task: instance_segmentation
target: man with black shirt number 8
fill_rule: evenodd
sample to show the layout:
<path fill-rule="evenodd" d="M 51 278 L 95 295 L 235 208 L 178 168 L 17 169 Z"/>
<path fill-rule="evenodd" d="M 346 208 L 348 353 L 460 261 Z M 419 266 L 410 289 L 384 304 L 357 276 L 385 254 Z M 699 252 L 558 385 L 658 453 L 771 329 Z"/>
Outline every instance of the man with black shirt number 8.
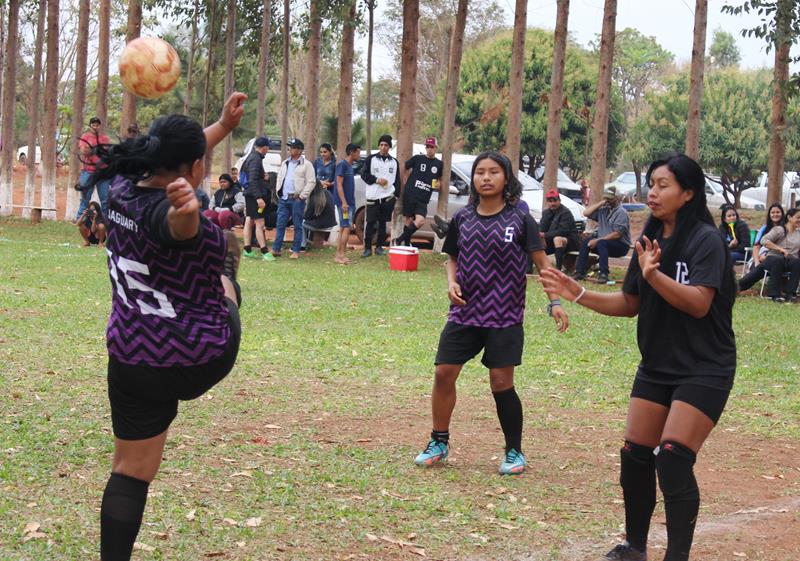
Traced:
<path fill-rule="evenodd" d="M 405 169 L 408 173 L 403 196 L 403 215 L 405 219 L 404 231 L 395 241 L 395 245 L 411 245 L 411 239 L 414 233 L 424 225 L 427 212 L 427 207 L 431 197 L 432 191 L 437 190 L 441 184 L 443 162 L 436 158 L 437 141 L 435 137 L 428 137 L 425 142 L 425 155 L 417 154 L 405 162 Z M 440 189 L 440 196 L 447 196 L 449 192 L 445 190 L 443 195 Z"/>

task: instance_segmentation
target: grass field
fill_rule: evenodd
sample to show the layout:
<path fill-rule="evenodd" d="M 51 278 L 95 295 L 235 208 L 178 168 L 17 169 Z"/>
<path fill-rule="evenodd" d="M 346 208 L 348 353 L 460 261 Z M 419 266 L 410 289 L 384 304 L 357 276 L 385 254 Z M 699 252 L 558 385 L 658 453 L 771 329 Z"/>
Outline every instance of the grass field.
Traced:
<path fill-rule="evenodd" d="M 375 257 L 345 268 L 332 263 L 332 250 L 322 250 L 295 262 L 242 262 L 243 338 L 237 366 L 225 381 L 197 401 L 184 404 L 168 440 L 163 467 L 151 489 L 135 560 L 263 559 L 300 560 L 364 559 L 565 560 L 592 559 L 618 539 L 622 520 L 621 495 L 617 487 L 618 451 L 631 382 L 639 356 L 635 341 L 635 319 L 605 318 L 568 305 L 573 327 L 560 336 L 544 311 L 546 300 L 537 282 L 529 283 L 524 363 L 517 371 L 516 384 L 526 410 L 524 445 L 531 467 L 522 478 L 501 478 L 495 474 L 503 446 L 485 371 L 476 360 L 462 374 L 453 426 L 453 455 L 449 466 L 430 470 L 416 469 L 411 460 L 427 440 L 433 356 L 448 308 L 441 256 L 423 255 L 418 273 L 390 273 L 385 260 Z M 110 303 L 110 287 L 103 250 L 80 248 L 72 225 L 0 219 L 0 560 L 97 560 L 100 498 L 109 472 L 112 444 L 105 378 L 105 329 Z M 700 520 L 715 521 L 715 528 L 698 529 L 697 560 L 796 561 L 800 556 L 800 405 L 798 308 L 745 296 L 738 299 L 734 315 L 739 355 L 736 384 L 727 409 L 697 466 L 703 500 Z M 663 527 L 654 521 L 654 545 L 663 544 Z M 765 551 L 763 537 L 778 536 Z"/>

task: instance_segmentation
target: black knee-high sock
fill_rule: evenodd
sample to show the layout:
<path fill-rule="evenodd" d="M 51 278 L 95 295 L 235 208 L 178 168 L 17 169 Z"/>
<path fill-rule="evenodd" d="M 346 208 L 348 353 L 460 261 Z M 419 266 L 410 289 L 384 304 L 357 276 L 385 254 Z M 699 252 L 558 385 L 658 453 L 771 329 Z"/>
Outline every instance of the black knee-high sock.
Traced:
<path fill-rule="evenodd" d="M 696 455 L 692 450 L 674 441 L 665 441 L 660 444 L 659 452 L 656 458 L 656 466 L 660 487 L 664 497 L 668 543 L 664 561 L 688 561 L 700 503 L 699 489 L 693 471 Z"/>
<path fill-rule="evenodd" d="M 556 265 L 556 269 L 561 270 L 562 268 L 563 261 L 565 254 L 565 248 L 559 247 L 554 250 Z"/>
<path fill-rule="evenodd" d="M 134 543 L 140 527 L 146 502 L 149 483 L 124 475 L 112 472 L 104 492 L 101 509 L 101 561 L 129 561 Z"/>
<path fill-rule="evenodd" d="M 404 227 L 404 234 L 403 234 L 406 244 L 410 246 L 411 244 L 413 234 L 418 230 L 415 224 L 412 224 Z"/>
<path fill-rule="evenodd" d="M 650 522 L 656 502 L 656 466 L 654 449 L 626 441 L 620 452 L 621 461 L 620 482 L 623 492 L 625 511 L 626 537 L 629 544 L 640 551 L 646 551 Z"/>
<path fill-rule="evenodd" d="M 493 393 L 496 404 L 497 412 L 501 427 L 505 437 L 506 445 L 506 453 L 513 448 L 521 452 L 521 439 L 523 423 L 523 413 L 521 401 L 513 386 L 511 388 L 498 392 Z"/>

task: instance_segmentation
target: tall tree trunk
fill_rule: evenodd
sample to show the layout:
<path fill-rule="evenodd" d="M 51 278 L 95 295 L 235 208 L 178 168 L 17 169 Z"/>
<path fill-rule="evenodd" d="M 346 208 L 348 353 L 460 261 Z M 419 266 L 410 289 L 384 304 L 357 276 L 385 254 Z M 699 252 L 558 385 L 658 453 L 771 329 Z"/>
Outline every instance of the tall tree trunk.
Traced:
<path fill-rule="evenodd" d="M 412 156 L 416 106 L 418 49 L 419 31 L 419 0 L 403 0 L 403 22 L 401 74 L 398 116 L 398 136 L 396 146 L 396 154 L 401 167 Z M 398 198 L 398 211 L 401 203 Z"/>
<path fill-rule="evenodd" d="M 37 164 L 35 154 L 35 147 L 40 146 L 39 133 L 39 109 L 41 104 L 40 97 L 43 49 L 45 34 L 45 20 L 47 9 L 47 0 L 38 0 L 37 24 L 35 42 L 34 67 L 30 97 L 29 116 L 30 121 L 27 140 L 29 154 L 33 145 L 33 156 L 26 159 L 26 172 L 24 196 L 24 206 L 29 207 L 34 205 L 35 189 L 35 183 Z M 30 218 L 30 209 L 23 209 L 23 217 Z"/>
<path fill-rule="evenodd" d="M 546 137 L 544 185 L 543 197 L 549 189 L 557 189 L 557 178 L 559 163 L 562 112 L 564 93 L 564 75 L 569 9 L 569 0 L 558 0 L 557 16 L 554 39 L 553 61 L 551 79 L 551 91 L 548 108 L 548 121 Z"/>
<path fill-rule="evenodd" d="M 290 19 L 290 4 L 289 0 L 284 0 L 284 11 L 283 34 L 282 55 L 283 59 L 282 64 L 281 91 L 280 112 L 281 150 L 281 160 L 286 159 L 288 153 L 286 144 L 288 140 L 288 102 L 289 80 L 289 63 Z"/>
<path fill-rule="evenodd" d="M 459 0 L 454 26 L 451 36 L 451 45 L 449 51 L 449 60 L 446 81 L 443 131 L 441 146 L 443 163 L 442 178 L 439 185 L 437 208 L 437 214 L 443 217 L 448 218 L 449 189 L 452 166 L 452 157 L 455 128 L 455 118 L 458 87 L 460 79 L 460 69 L 463 52 L 464 37 L 469 0 Z"/>
<path fill-rule="evenodd" d="M 367 0 L 368 16 L 368 37 L 367 60 L 366 106 L 366 113 L 365 117 L 366 123 L 366 151 L 368 157 L 371 154 L 372 144 L 372 63 L 374 35 L 374 20 L 375 0 Z"/>
<path fill-rule="evenodd" d="M 108 129 L 107 117 L 109 73 L 110 17 L 111 5 L 110 7 L 111 0 L 99 0 L 98 58 L 98 75 L 96 89 L 96 114 L 107 131 Z"/>
<path fill-rule="evenodd" d="M 4 68 L 4 59 L 6 39 L 6 10 L 7 2 L 3 1 L 0 4 L 0 99 L 2 99 L 3 83 L 2 69 Z M 2 115 L 3 111 L 2 104 L 0 101 L 0 124 L 2 121 Z"/>
<path fill-rule="evenodd" d="M 599 74 L 593 127 L 594 131 L 592 146 L 592 163 L 590 180 L 591 196 L 591 202 L 596 202 L 601 199 L 605 181 L 607 160 L 608 126 L 613 61 L 615 38 L 615 29 L 617 6 L 617 0 L 605 0 L 601 41 Z"/>
<path fill-rule="evenodd" d="M 120 136 L 124 138 L 127 134 L 127 129 L 130 124 L 136 122 L 137 106 L 136 96 L 126 90 L 123 91 L 122 109 L 120 121 Z M 126 39 L 127 43 L 139 37 L 141 32 L 142 12 L 141 0 L 129 0 Z M 106 126 L 105 121 L 102 126 Z"/>
<path fill-rule="evenodd" d="M 691 158 L 699 161 L 700 153 L 699 143 L 701 120 L 701 107 L 703 95 L 705 50 L 706 38 L 708 4 L 707 0 L 696 0 L 694 27 L 694 34 L 692 56 L 690 85 L 689 108 L 686 133 L 685 152 Z"/>
<path fill-rule="evenodd" d="M 319 80 L 321 35 L 322 21 L 319 8 L 319 0 L 311 0 L 309 15 L 309 32 L 307 54 L 306 92 L 307 102 L 306 121 L 305 125 L 304 140 L 309 154 L 314 154 L 318 143 L 319 117 Z"/>
<path fill-rule="evenodd" d="M 72 109 L 69 167 L 69 177 L 67 185 L 67 196 L 65 216 L 69 218 L 76 214 L 80 199 L 79 193 L 70 187 L 78 182 L 80 166 L 80 147 L 78 141 L 83 128 L 86 91 L 86 83 L 89 27 L 90 4 L 89 0 L 79 0 L 79 17 L 76 53 L 76 62 Z"/>
<path fill-rule="evenodd" d="M 768 167 L 768 180 L 767 205 L 782 202 L 782 197 L 784 174 L 787 93 L 791 39 L 791 20 L 793 7 L 791 0 L 779 0 L 776 15 L 776 35 L 774 73 L 771 119 L 771 130 Z"/>
<path fill-rule="evenodd" d="M 228 9 L 226 31 L 226 57 L 225 68 L 224 91 L 224 99 L 227 99 L 232 93 L 234 89 L 234 72 L 235 50 L 236 18 L 236 0 L 228 0 Z M 232 135 L 225 136 L 223 160 L 223 167 L 224 173 L 229 173 L 231 168 L 232 143 Z"/>
<path fill-rule="evenodd" d="M 197 25 L 200 7 L 199 0 L 194 0 L 190 45 L 189 54 L 189 58 L 187 68 L 187 83 L 183 109 L 183 114 L 188 115 L 190 111 L 194 84 L 194 70 L 195 54 L 197 38 Z"/>
<path fill-rule="evenodd" d="M 217 43 L 219 26 L 217 24 L 217 0 L 211 0 L 210 9 L 210 16 L 208 20 L 211 30 L 209 34 L 209 39 L 207 55 L 207 65 L 204 85 L 202 122 L 204 127 L 208 126 L 210 107 L 210 92 L 212 77 L 216 68 L 215 53 L 215 47 Z M 210 195 L 210 178 L 212 173 L 213 157 L 213 149 L 208 149 L 205 156 L 205 177 L 202 186 L 206 193 Z"/>
<path fill-rule="evenodd" d="M 41 161 L 42 171 L 42 184 L 41 205 L 46 208 L 56 208 L 56 160 L 57 100 L 59 76 L 59 0 L 48 0 L 47 15 L 47 41 L 46 72 L 43 103 L 42 140 Z M 53 219 L 57 218 L 55 212 L 48 211 L 42 213 L 42 218 Z"/>
<path fill-rule="evenodd" d="M 8 0 L 8 25 L 5 57 L 6 61 L 3 78 L 5 86 L 2 91 L 2 137 L 3 141 L 0 162 L 0 214 L 5 215 L 11 214 L 11 204 L 13 204 L 13 168 L 15 156 L 14 128 L 16 91 L 16 73 L 19 9 L 20 5 L 20 0 Z M 35 160 L 35 146 L 32 154 Z M 28 153 L 32 151 L 29 146 Z"/>
<path fill-rule="evenodd" d="M 263 135 L 265 126 L 266 104 L 266 98 L 268 78 L 268 72 L 270 53 L 271 17 L 271 0 L 263 0 L 262 24 L 259 57 L 257 110 L 256 134 L 259 136 Z"/>
<path fill-rule="evenodd" d="M 356 20 L 356 0 L 350 0 L 346 16 L 343 22 L 342 51 L 341 55 L 340 78 L 338 106 L 337 147 L 338 154 L 345 154 L 345 147 L 350 141 L 352 129 L 353 68 L 354 60 L 354 40 Z"/>
<path fill-rule="evenodd" d="M 527 0 L 516 0 L 515 15 L 512 44 L 512 58 L 509 82 L 509 106 L 507 120 L 507 134 L 505 151 L 511 162 L 514 173 L 518 171 L 520 158 L 522 101 L 525 41 L 527 10 Z"/>

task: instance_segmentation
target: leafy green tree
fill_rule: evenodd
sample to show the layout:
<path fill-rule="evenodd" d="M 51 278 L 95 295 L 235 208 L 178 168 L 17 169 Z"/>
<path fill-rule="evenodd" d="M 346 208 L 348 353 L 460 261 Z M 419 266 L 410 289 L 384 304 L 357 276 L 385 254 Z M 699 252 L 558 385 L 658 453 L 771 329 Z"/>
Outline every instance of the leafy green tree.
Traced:
<path fill-rule="evenodd" d="M 503 147 L 505 140 L 507 113 L 511 39 L 510 33 L 504 33 L 466 51 L 462 65 L 456 113 L 456 125 L 464 150 L 472 152 Z M 571 41 L 567 47 L 564 86 L 565 97 L 561 139 L 560 162 L 576 178 L 588 173 L 587 153 L 590 146 L 591 109 L 594 103 L 597 64 L 594 56 Z M 521 153 L 531 156 L 533 169 L 544 160 L 553 47 L 553 32 L 531 28 L 526 37 L 523 102 L 523 112 L 521 124 Z M 614 161 L 624 126 L 622 111 L 622 98 L 617 88 L 614 88 L 609 133 L 608 161 Z M 441 111 L 433 111 L 426 124 L 428 130 L 435 132 L 441 131 Z M 442 107 L 443 91 L 437 100 L 437 107 Z"/>
<path fill-rule="evenodd" d="M 716 69 L 721 68 L 738 67 L 741 60 L 741 55 L 740 50 L 736 43 L 735 37 L 730 33 L 720 28 L 714 31 L 711 45 L 709 49 L 708 63 L 710 68 Z"/>

